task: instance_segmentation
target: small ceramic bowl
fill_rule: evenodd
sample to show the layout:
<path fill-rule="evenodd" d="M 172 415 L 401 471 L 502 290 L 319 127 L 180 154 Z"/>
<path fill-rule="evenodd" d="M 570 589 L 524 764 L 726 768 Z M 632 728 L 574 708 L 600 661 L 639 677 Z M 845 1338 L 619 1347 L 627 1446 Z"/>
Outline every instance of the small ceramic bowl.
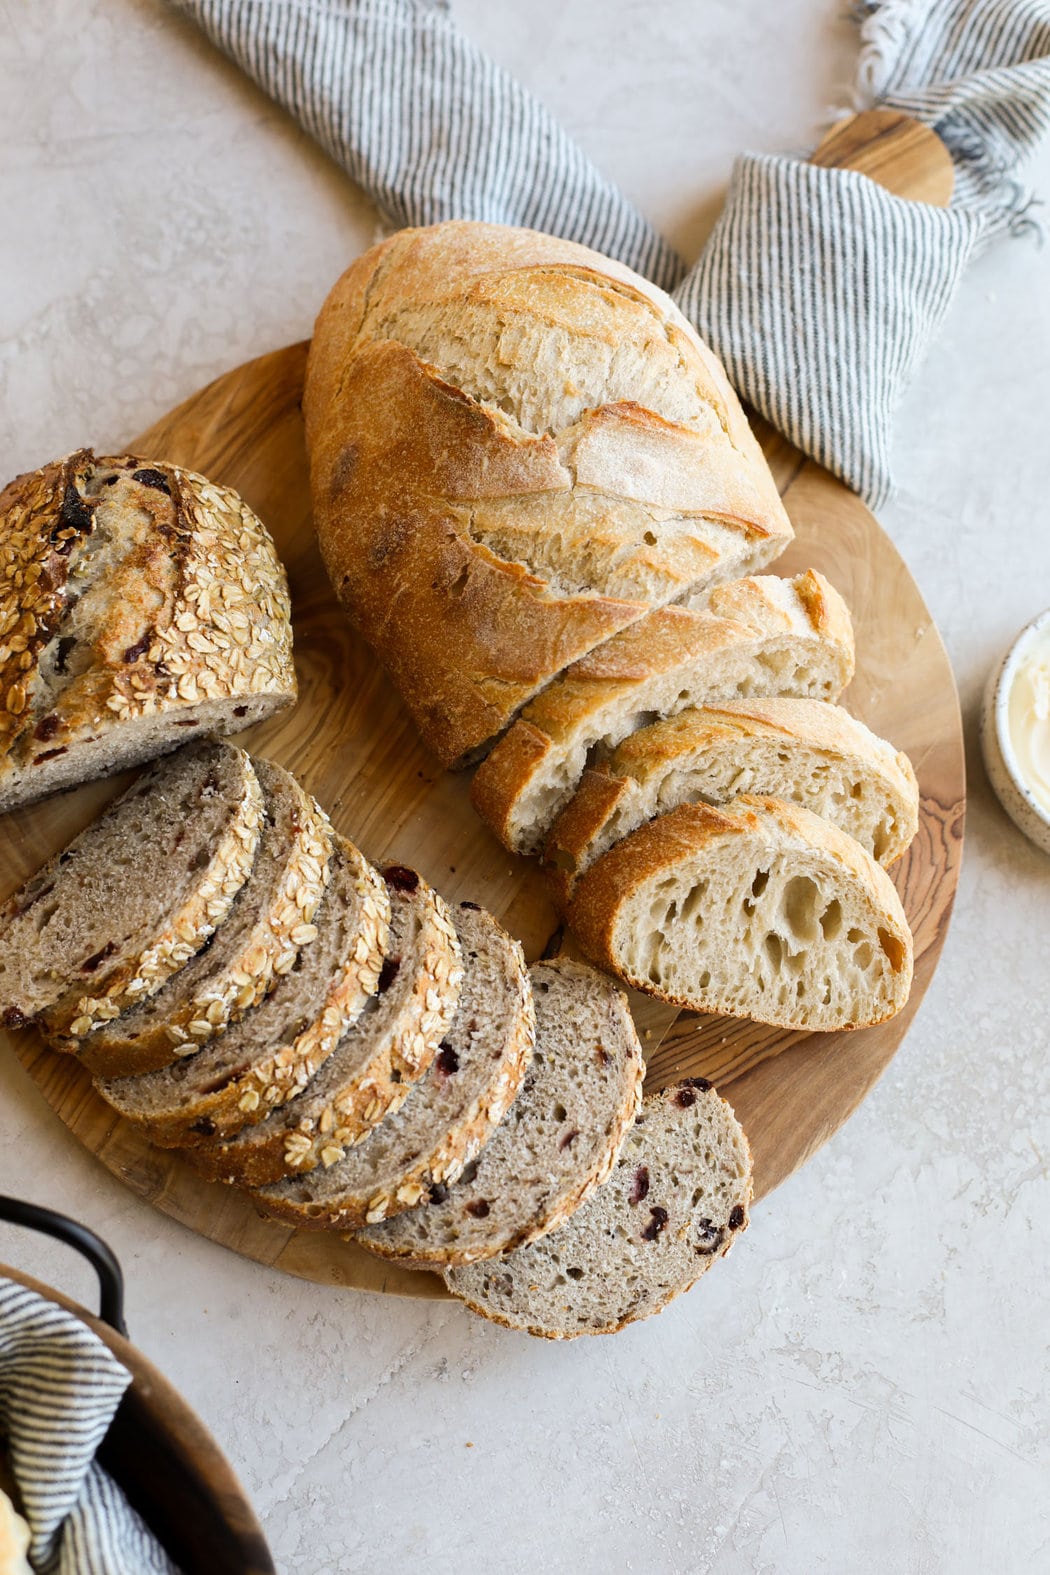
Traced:
<path fill-rule="evenodd" d="M 1050 854 L 1050 815 L 1036 799 L 1024 779 L 1010 736 L 1008 720 L 1010 694 L 1016 674 L 1033 644 L 1050 629 L 1050 609 L 1047 609 L 1023 629 L 998 666 L 991 674 L 985 691 L 981 720 L 981 746 L 988 777 L 1003 807 L 1021 831 L 1042 850 Z"/>

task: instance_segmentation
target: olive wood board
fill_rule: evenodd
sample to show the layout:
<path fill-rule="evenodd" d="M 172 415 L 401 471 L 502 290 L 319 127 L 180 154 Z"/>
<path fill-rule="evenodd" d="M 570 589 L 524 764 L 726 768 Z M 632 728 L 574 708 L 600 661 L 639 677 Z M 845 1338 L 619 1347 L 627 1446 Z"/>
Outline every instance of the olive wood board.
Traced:
<path fill-rule="evenodd" d="M 853 610 L 858 668 L 844 701 L 863 721 L 911 755 L 923 803 L 918 837 L 892 873 L 915 934 L 915 982 L 908 1008 L 888 1024 L 851 1033 L 797 1034 L 759 1024 L 683 1013 L 636 995 L 631 997 L 648 1060 L 647 1088 L 658 1088 L 683 1076 L 708 1076 L 730 1099 L 752 1143 L 757 1198 L 764 1196 L 807 1160 L 851 1115 L 890 1061 L 922 1000 L 940 953 L 959 872 L 964 811 L 963 745 L 955 682 L 937 630 L 897 550 L 856 496 L 765 426 L 755 423 L 798 537 L 769 572 L 792 573 L 812 565 L 826 574 Z M 300 698 L 296 707 L 240 735 L 248 749 L 287 765 L 372 860 L 413 864 L 449 899 L 481 902 L 521 939 L 531 960 L 545 950 L 557 926 L 538 865 L 507 854 L 477 818 L 469 802 L 470 773 L 443 773 L 420 744 L 407 713 L 368 647 L 355 636 L 326 579 L 312 529 L 300 402 L 307 347 L 300 343 L 257 359 L 216 380 L 133 442 L 130 451 L 192 468 L 239 490 L 272 531 L 290 577 Z M 177 1153 L 153 1147 L 94 1093 L 88 1076 L 73 1059 L 48 1051 L 33 1032 L 4 1035 L 53 1109 L 87 1148 L 141 1197 L 206 1237 L 257 1261 L 318 1282 L 425 1297 L 447 1295 L 439 1278 L 394 1268 L 333 1233 L 298 1231 L 260 1216 L 246 1193 L 200 1179 Z M 0 885 L 6 895 L 95 815 L 127 778 L 85 786 L 8 816 L 0 824 Z"/>

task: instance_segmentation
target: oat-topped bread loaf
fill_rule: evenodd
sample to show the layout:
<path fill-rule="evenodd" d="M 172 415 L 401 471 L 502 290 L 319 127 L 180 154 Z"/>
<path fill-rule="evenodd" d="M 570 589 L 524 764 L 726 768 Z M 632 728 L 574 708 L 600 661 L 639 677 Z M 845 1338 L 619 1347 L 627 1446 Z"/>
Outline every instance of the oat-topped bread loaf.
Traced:
<path fill-rule="evenodd" d="M 182 970 L 225 918 L 251 872 L 264 816 L 263 795 L 249 756 L 233 746 L 207 739 L 153 765 L 62 851 L 7 901 L 0 913 L 0 1012 L 7 1027 L 42 1018 L 49 1033 L 87 1032 L 93 1022 L 146 999 Z"/>
<path fill-rule="evenodd" d="M 389 904 L 385 885 L 357 849 L 345 839 L 334 836 L 329 882 L 312 924 L 301 928 L 301 945 L 292 967 L 280 975 L 265 998 L 223 1033 L 196 1052 L 146 1075 L 100 1080 L 95 1085 L 106 1100 L 123 1115 L 143 1125 L 152 1141 L 167 1147 L 189 1147 L 217 1136 L 226 1137 L 257 1121 L 305 1087 L 376 992 L 387 937 Z"/>
<path fill-rule="evenodd" d="M 255 1195 L 266 1211 L 301 1227 L 354 1229 L 394 1215 L 419 1203 L 429 1188 L 453 1183 L 492 1135 L 515 1098 L 530 1063 L 535 1041 L 535 1009 L 520 944 L 507 935 L 490 915 L 470 904 L 461 904 L 453 911 L 465 969 L 456 1014 L 426 1076 L 416 1083 L 402 1104 L 335 1164 L 260 1189 Z"/>
<path fill-rule="evenodd" d="M 912 976 L 912 939 L 900 900 L 886 872 L 847 834 L 802 807 L 777 799 L 745 794 L 720 807 L 687 803 L 637 829 L 598 860 L 577 884 L 567 917 L 586 955 L 637 988 L 692 1010 L 751 1018 L 789 1028 L 825 1031 L 867 1026 L 893 1016 L 907 1002 Z"/>
<path fill-rule="evenodd" d="M 232 1138 L 213 1140 L 193 1149 L 189 1157 L 202 1175 L 256 1188 L 292 1175 L 334 1165 L 382 1119 L 400 1107 L 414 1083 L 427 1071 L 454 1017 L 462 978 L 461 951 L 445 902 L 414 871 L 394 865 L 384 872 L 390 903 L 389 939 L 375 994 L 340 1043 L 295 1099 L 274 1109 L 260 1124 L 245 1127 Z"/>
<path fill-rule="evenodd" d="M 747 1141 L 730 1108 L 702 1079 L 693 1079 L 646 1098 L 637 1122 L 625 1139 L 614 1173 L 559 1230 L 498 1260 L 448 1269 L 445 1276 L 449 1289 L 475 1311 L 509 1328 L 552 1339 L 616 1332 L 632 1322 L 658 1312 L 723 1257 L 747 1222 L 751 1191 L 751 1164 Z"/>
<path fill-rule="evenodd" d="M 851 618 L 843 600 L 822 575 L 810 570 L 789 580 L 770 576 L 750 577 L 715 588 L 703 610 L 669 606 L 645 617 L 573 665 L 530 704 L 478 769 L 472 784 L 472 802 L 507 848 L 522 853 L 538 853 L 558 813 L 570 799 L 592 752 L 609 749 L 646 723 L 696 705 L 726 702 L 747 696 L 794 695 L 834 701 L 849 682 L 855 669 Z"/>
<path fill-rule="evenodd" d="M 163 989 L 119 1016 L 110 1004 L 96 1007 L 70 1026 L 74 1041 L 59 1039 L 59 1048 L 75 1050 L 86 1066 L 99 1075 L 134 1075 L 164 1067 L 183 1055 L 190 1055 L 262 999 L 281 975 L 293 969 L 301 947 L 313 937 L 312 921 L 330 875 L 331 829 L 327 816 L 284 769 L 267 760 L 253 761 L 263 794 L 266 815 L 251 871 L 209 945 L 197 953 Z"/>
<path fill-rule="evenodd" d="M 304 400 L 316 527 L 331 581 L 353 620 L 388 668 L 428 744 L 445 766 L 460 762 L 499 735 L 520 708 L 560 670 L 655 606 L 769 564 L 793 534 L 768 469 L 721 366 L 667 296 L 624 266 L 571 242 L 523 230 L 476 223 L 455 222 L 400 232 L 362 256 L 339 280 L 322 309 L 313 336 Z"/>
<path fill-rule="evenodd" d="M 561 907 L 570 899 L 575 880 L 613 845 L 648 820 L 687 802 L 723 803 L 744 791 L 793 800 L 845 830 L 884 866 L 894 863 L 911 841 L 918 825 L 918 789 L 910 760 L 838 706 L 805 699 L 773 698 L 725 706 L 691 709 L 632 734 L 601 764 L 586 771 L 577 791 L 556 822 L 545 849 L 550 877 Z"/>
<path fill-rule="evenodd" d="M 0 496 L 0 813 L 67 786 L 116 771 L 174 749 L 199 733 L 237 731 L 291 703 L 297 696 L 286 576 L 267 530 L 235 492 L 171 465 L 129 457 L 99 458 L 84 450 L 10 482 Z"/>
<path fill-rule="evenodd" d="M 418 1206 L 361 1232 L 357 1239 L 372 1252 L 410 1267 L 427 1268 L 489 1259 L 558 1228 L 610 1174 L 624 1136 L 640 1110 L 644 1061 L 626 998 L 611 982 L 581 963 L 565 958 L 532 965 L 530 975 L 536 1011 L 536 1048 L 519 1094 L 496 1132 L 458 1181 L 429 1191 Z"/>

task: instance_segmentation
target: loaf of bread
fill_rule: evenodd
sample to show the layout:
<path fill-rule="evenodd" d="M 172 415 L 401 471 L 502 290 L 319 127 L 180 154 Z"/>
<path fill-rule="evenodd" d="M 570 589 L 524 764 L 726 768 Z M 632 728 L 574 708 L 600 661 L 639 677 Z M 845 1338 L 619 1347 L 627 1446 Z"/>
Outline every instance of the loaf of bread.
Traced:
<path fill-rule="evenodd" d="M 851 620 L 844 602 L 822 575 L 810 570 L 788 581 L 771 576 L 752 577 L 717 587 L 702 610 L 668 607 L 652 613 L 576 663 L 531 703 L 474 774 L 471 801 L 507 848 L 522 853 L 538 853 L 555 818 L 572 797 L 592 751 L 610 749 L 648 721 L 673 715 L 687 706 L 717 704 L 748 696 L 795 695 L 834 701 L 853 675 L 854 649 Z"/>
<path fill-rule="evenodd" d="M 250 876 L 264 818 L 263 796 L 253 765 L 244 751 L 209 739 L 153 765 L 71 843 L 14 893 L 0 911 L 0 1016 L 7 1027 L 39 1019 L 49 1034 L 87 1034 L 95 1024 L 147 1000 L 183 969 L 212 936 Z"/>
<path fill-rule="evenodd" d="M 507 1115 L 472 1165 L 453 1184 L 429 1191 L 415 1208 L 361 1231 L 356 1239 L 370 1251 L 408 1267 L 427 1268 L 489 1259 L 557 1229 L 610 1174 L 625 1134 L 639 1112 L 644 1062 L 626 996 L 592 969 L 568 958 L 536 963 L 529 971 L 536 1011 L 536 1049 L 521 1088 Z"/>
<path fill-rule="evenodd" d="M 0 813 L 62 788 L 116 771 L 172 750 L 198 734 L 235 732 L 291 703 L 297 696 L 286 576 L 267 530 L 235 492 L 171 465 L 129 457 L 99 458 L 86 449 L 11 481 L 0 496 Z"/>
<path fill-rule="evenodd" d="M 499 1259 L 446 1269 L 447 1287 L 476 1312 L 504 1326 L 554 1340 L 609 1333 L 658 1312 L 722 1258 L 747 1224 L 752 1189 L 750 1152 L 745 1137 L 730 1108 L 702 1079 L 691 1079 L 646 1098 L 635 1127 L 628 1133 L 612 1175 L 560 1229 Z"/>
<path fill-rule="evenodd" d="M 508 725 L 518 710 L 563 668 L 650 610 L 723 580 L 753 572 L 771 562 L 793 534 L 765 462 L 721 366 L 667 296 L 623 266 L 571 242 L 500 226 L 457 222 L 398 233 L 360 258 L 335 285 L 315 325 L 304 398 L 315 524 L 328 573 L 351 617 L 388 669 L 429 746 L 446 766 L 477 754 Z"/>
<path fill-rule="evenodd" d="M 690 802 L 723 803 L 743 792 L 790 799 L 845 830 L 884 866 L 894 863 L 911 841 L 918 825 L 918 790 L 910 761 L 837 705 L 804 699 L 774 698 L 687 710 L 630 735 L 607 760 L 586 771 L 579 787 L 553 827 L 545 851 L 549 876 L 560 908 L 568 903 L 576 880 L 618 841 L 655 816 Z"/>
<path fill-rule="evenodd" d="M 610 849 L 578 882 L 567 916 L 585 954 L 640 990 L 695 1011 L 746 1017 L 792 1029 L 835 1030 L 872 1025 L 896 1014 L 908 1000 L 913 966 L 912 938 L 897 892 L 884 870 L 852 838 L 804 808 L 776 799 L 744 794 L 721 807 L 687 803 L 646 824 Z"/>

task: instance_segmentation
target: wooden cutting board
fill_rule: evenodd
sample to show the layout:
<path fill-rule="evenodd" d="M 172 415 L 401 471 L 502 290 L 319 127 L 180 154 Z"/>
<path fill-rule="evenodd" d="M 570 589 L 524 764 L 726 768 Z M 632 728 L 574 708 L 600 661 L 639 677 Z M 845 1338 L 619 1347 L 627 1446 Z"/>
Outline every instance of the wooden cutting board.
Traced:
<path fill-rule="evenodd" d="M 708 1076 L 730 1100 L 749 1136 L 755 1160 L 756 1198 L 766 1195 L 819 1149 L 854 1111 L 891 1060 L 923 998 L 941 950 L 960 869 L 965 798 L 963 744 L 956 690 L 946 653 L 923 599 L 894 546 L 858 498 L 762 424 L 755 425 L 798 537 L 773 570 L 786 575 L 813 566 L 825 573 L 851 605 L 856 632 L 857 672 L 844 700 L 857 716 L 912 757 L 923 799 L 918 837 L 892 873 L 915 934 L 915 983 L 907 1009 L 887 1025 L 848 1034 L 795 1034 L 758 1024 L 683 1014 L 635 995 L 633 1003 L 648 1061 L 647 1088 L 654 1089 L 685 1075 Z M 537 866 L 507 854 L 478 820 L 469 803 L 469 774 L 444 774 L 419 744 L 407 714 L 367 647 L 354 636 L 327 583 L 312 531 L 300 402 L 307 346 L 298 344 L 252 361 L 217 380 L 132 442 L 131 451 L 198 470 L 240 491 L 272 531 L 291 581 L 300 700 L 295 709 L 240 736 L 248 749 L 286 764 L 374 861 L 412 863 L 451 901 L 467 898 L 487 906 L 522 941 L 529 959 L 541 954 L 556 926 Z M 393 1268 L 333 1234 L 299 1232 L 260 1217 L 245 1194 L 200 1179 L 176 1154 L 154 1148 L 99 1099 L 76 1062 L 47 1051 L 32 1032 L 3 1036 L 66 1125 L 115 1175 L 170 1216 L 243 1255 L 314 1281 L 424 1297 L 447 1295 L 439 1279 Z M 124 782 L 120 779 L 63 795 L 0 821 L 0 886 L 5 894 L 77 832 Z M 876 140 L 881 164 L 895 161 L 881 122 Z"/>

